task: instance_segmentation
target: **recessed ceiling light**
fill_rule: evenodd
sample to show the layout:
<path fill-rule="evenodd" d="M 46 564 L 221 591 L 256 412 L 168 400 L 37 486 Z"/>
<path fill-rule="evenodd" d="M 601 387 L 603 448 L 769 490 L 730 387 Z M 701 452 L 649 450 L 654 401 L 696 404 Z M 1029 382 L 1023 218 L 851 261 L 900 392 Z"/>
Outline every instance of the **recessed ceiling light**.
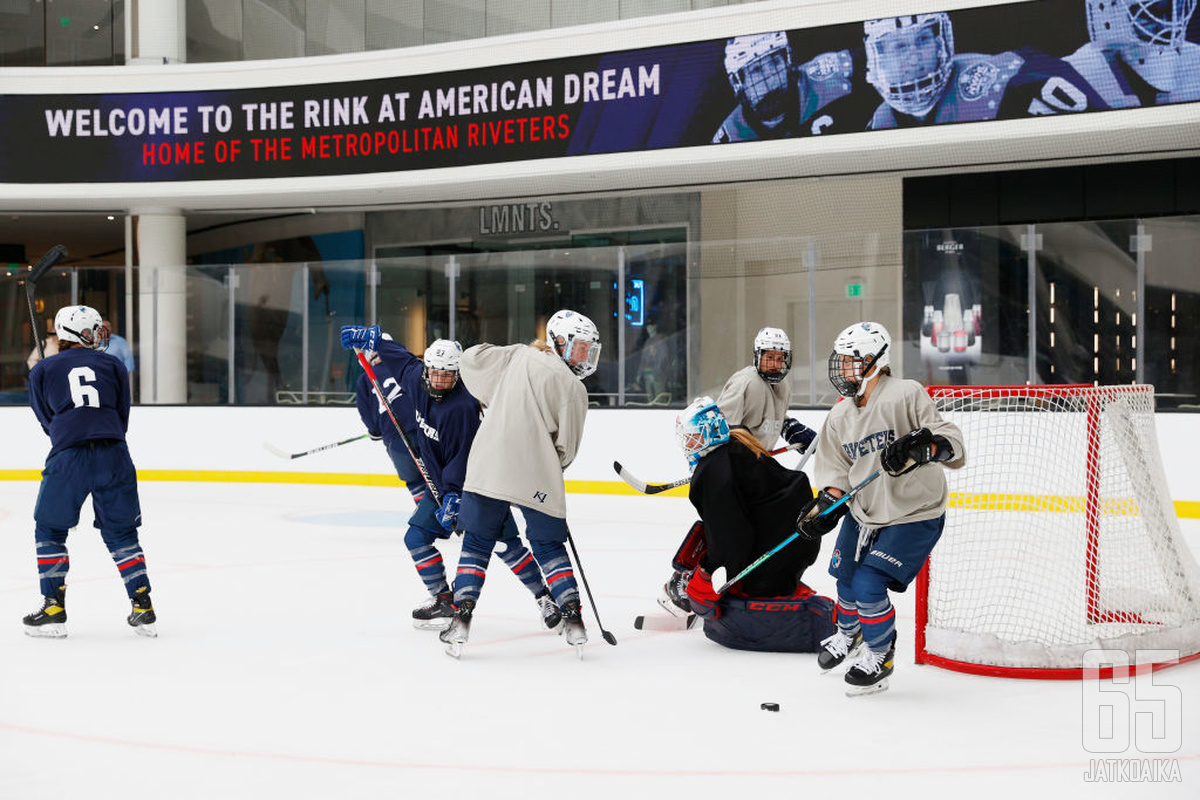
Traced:
<path fill-rule="evenodd" d="M 108 215 L 107 218 L 107 220 L 111 221 L 115 219 L 115 216 L 113 215 Z"/>

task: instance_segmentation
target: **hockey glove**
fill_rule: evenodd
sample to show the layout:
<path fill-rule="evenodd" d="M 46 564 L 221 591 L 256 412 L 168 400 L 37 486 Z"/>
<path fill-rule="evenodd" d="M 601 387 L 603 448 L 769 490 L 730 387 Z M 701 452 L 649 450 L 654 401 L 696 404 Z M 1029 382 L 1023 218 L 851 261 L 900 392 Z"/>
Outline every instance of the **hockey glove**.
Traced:
<path fill-rule="evenodd" d="M 720 615 L 718 604 L 720 597 L 713 587 L 711 574 L 702 567 L 697 567 L 693 573 L 686 590 L 693 611 L 699 616 L 706 619 L 713 619 Z"/>
<path fill-rule="evenodd" d="M 797 445 L 802 449 L 807 449 L 816 436 L 816 432 L 792 417 L 785 417 L 782 424 L 781 435 L 789 445 Z"/>
<path fill-rule="evenodd" d="M 381 330 L 378 325 L 368 326 L 348 326 L 341 327 L 341 343 L 344 349 L 351 350 L 357 348 L 361 350 L 372 351 L 376 350 L 381 337 Z"/>
<path fill-rule="evenodd" d="M 881 458 L 881 465 L 891 476 L 900 476 L 932 461 L 941 462 L 953 459 L 953 448 L 945 437 L 933 435 L 928 428 L 919 428 L 892 442 L 884 451 Z"/>
<path fill-rule="evenodd" d="M 824 513 L 840 500 L 826 491 L 822 490 L 818 495 L 803 508 L 797 522 L 797 531 L 802 539 L 806 541 L 819 541 L 821 537 L 833 530 L 848 510 L 848 503 L 843 503 L 829 513 Z"/>
<path fill-rule="evenodd" d="M 459 493 L 455 492 L 448 492 L 442 499 L 442 504 L 435 513 L 436 518 L 438 522 L 445 530 L 454 532 L 461 500 Z"/>

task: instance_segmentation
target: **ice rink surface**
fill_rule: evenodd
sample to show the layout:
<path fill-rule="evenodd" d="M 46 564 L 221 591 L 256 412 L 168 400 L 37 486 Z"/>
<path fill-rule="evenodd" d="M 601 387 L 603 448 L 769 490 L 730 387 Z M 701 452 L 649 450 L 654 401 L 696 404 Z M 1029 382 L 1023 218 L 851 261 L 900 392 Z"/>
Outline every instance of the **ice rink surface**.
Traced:
<path fill-rule="evenodd" d="M 411 500 L 402 488 L 143 482 L 143 535 L 160 638 L 138 638 L 123 622 L 129 605 L 86 507 L 83 523 L 70 537 L 69 638 L 43 641 L 24 636 L 20 618 L 39 606 L 31 516 L 38 487 L 34 482 L 0 482 L 0 799 L 46 798 L 534 798 L 846 796 L 913 797 L 1200 797 L 1200 662 L 1157 673 L 1157 682 L 1177 686 L 1182 700 L 1182 747 L 1175 753 L 1094 754 L 1084 750 L 1084 699 L 1079 681 L 1003 681 L 914 665 L 912 594 L 896 595 L 900 636 L 896 670 L 889 692 L 848 699 L 839 675 L 820 676 L 813 655 L 759 654 L 722 649 L 697 632 L 635 632 L 633 617 L 658 610 L 654 598 L 669 572 L 669 559 L 694 516 L 683 498 L 571 495 L 570 524 L 604 624 L 620 641 L 616 648 L 603 643 L 589 608 L 586 617 L 591 639 L 582 660 L 540 623 L 533 599 L 495 558 L 462 661 L 445 656 L 435 634 L 411 628 L 410 610 L 425 598 L 401 539 Z M 1091 758 L 1176 758 L 1182 783 L 1087 783 Z M 823 594 L 834 591 L 824 566 L 831 539 L 808 579 Z M 1192 552 L 1200 550 L 1200 521 L 1184 521 Z M 778 714 L 759 710 L 768 701 L 781 704 Z"/>

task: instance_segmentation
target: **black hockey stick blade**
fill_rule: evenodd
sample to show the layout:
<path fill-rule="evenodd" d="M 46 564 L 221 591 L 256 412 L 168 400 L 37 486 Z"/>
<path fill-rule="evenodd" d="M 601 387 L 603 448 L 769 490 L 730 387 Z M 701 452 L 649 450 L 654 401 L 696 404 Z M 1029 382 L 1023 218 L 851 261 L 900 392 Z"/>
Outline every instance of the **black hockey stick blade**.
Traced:
<path fill-rule="evenodd" d="M 336 442 L 317 447 L 309 450 L 295 453 L 288 453 L 270 442 L 264 440 L 262 444 L 265 449 L 280 458 L 287 460 L 295 459 L 338 447 L 350 443 L 364 439 L 369 438 L 369 434 L 364 433 L 360 435 Z"/>
<path fill-rule="evenodd" d="M 660 631 L 685 631 L 696 627 L 699 618 L 694 614 L 689 614 L 686 618 L 662 614 L 654 615 L 638 615 L 633 622 L 635 630 Z"/>
<path fill-rule="evenodd" d="M 47 271 L 67 257 L 68 251 L 66 247 L 60 244 L 54 246 L 43 255 L 33 267 L 27 278 L 27 284 L 31 285 L 37 283 L 44 275 Z"/>

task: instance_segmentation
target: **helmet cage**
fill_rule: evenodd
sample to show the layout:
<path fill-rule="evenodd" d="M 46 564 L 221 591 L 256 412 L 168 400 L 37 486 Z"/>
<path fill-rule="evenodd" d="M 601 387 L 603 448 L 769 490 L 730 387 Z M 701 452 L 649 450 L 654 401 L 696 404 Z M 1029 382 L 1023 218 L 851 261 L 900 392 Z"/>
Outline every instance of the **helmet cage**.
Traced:
<path fill-rule="evenodd" d="M 440 400 L 449 395 L 457 386 L 459 377 L 459 362 L 462 350 L 461 345 L 456 341 L 440 339 L 427 346 L 423 359 L 422 382 L 425 390 L 429 396 L 436 400 Z M 443 387 L 435 386 L 434 379 L 448 374 L 452 377 L 450 384 Z"/>
<path fill-rule="evenodd" d="M 1197 5 L 1197 0 L 1087 0 L 1087 21 L 1091 40 L 1099 46 L 1142 44 L 1154 50 L 1179 50 L 1186 39 L 1188 25 Z"/>
<path fill-rule="evenodd" d="M 864 23 L 865 41 L 864 45 L 867 57 L 867 81 L 874 86 L 886 103 L 898 112 L 911 116 L 922 117 L 932 109 L 941 97 L 953 71 L 954 44 L 952 27 L 948 14 L 942 12 L 875 20 Z M 916 37 L 924 30 L 931 30 L 935 40 L 937 63 L 928 73 L 911 78 L 905 76 L 895 56 L 886 53 L 881 46 L 887 38 L 897 36 Z"/>
<path fill-rule="evenodd" d="M 789 372 L 792 364 L 792 352 L 790 340 L 782 329 L 769 327 L 764 327 L 757 334 L 754 341 L 754 366 L 760 377 L 765 381 L 771 384 L 777 384 L 783 380 Z M 763 353 L 777 351 L 783 353 L 783 368 L 777 371 L 763 371 L 762 362 Z"/>

